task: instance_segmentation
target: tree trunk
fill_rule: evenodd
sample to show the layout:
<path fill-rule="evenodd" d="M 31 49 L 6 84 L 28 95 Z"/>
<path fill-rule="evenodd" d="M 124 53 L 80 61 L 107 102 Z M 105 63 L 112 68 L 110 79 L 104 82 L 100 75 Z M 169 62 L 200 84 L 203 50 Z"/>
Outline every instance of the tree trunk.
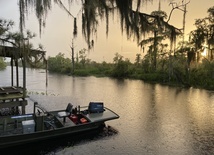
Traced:
<path fill-rule="evenodd" d="M 153 62 L 154 61 L 153 63 L 154 71 L 156 71 L 156 65 L 157 61 L 156 63 L 157 59 L 156 61 L 157 57 L 156 59 L 157 55 L 157 32 L 155 29 L 154 34 L 154 56 L 153 54 L 154 58 Z"/>

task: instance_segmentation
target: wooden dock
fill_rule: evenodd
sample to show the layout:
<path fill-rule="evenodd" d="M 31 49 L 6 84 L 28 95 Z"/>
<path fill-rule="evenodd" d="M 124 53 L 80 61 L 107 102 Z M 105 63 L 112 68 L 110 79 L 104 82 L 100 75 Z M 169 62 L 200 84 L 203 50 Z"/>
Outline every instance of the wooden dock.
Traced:
<path fill-rule="evenodd" d="M 25 106 L 27 105 L 26 94 L 27 91 L 26 86 L 26 59 L 30 57 L 34 57 L 36 61 L 37 56 L 38 57 L 42 59 L 44 62 L 45 58 L 45 51 L 36 50 L 25 48 L 25 46 L 22 48 L 15 47 L 5 46 L 0 45 L 0 57 L 5 57 L 10 58 L 11 70 L 11 85 L 9 86 L 0 86 L 0 109 L 5 108 L 17 108 L 21 107 L 21 113 L 25 115 Z M 18 62 L 22 62 L 22 66 L 23 72 L 22 70 L 23 75 L 19 77 L 19 69 Z M 19 82 L 19 81 L 21 77 L 23 82 L 21 85 Z"/>

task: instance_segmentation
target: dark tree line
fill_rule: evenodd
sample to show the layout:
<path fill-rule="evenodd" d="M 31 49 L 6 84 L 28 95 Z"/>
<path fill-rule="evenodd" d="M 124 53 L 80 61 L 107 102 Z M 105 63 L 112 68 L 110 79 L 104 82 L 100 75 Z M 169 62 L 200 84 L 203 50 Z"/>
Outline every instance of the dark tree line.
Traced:
<path fill-rule="evenodd" d="M 45 19 L 51 9 L 53 4 L 57 4 L 71 16 L 74 20 L 73 31 L 73 37 L 77 36 L 80 28 L 76 26 L 78 20 L 82 20 L 82 25 L 81 30 L 88 45 L 89 49 L 93 47 L 95 43 L 99 23 L 104 21 L 100 19 L 106 19 L 106 35 L 108 35 L 109 29 L 109 20 L 112 15 L 116 14 L 120 21 L 122 33 L 127 35 L 127 38 L 135 38 L 137 45 L 141 46 L 146 53 L 145 57 L 141 58 L 141 55 L 136 56 L 135 70 L 139 70 L 139 66 L 140 66 L 145 77 L 147 73 L 154 74 L 152 73 L 164 75 L 164 80 L 169 82 L 174 81 L 187 85 L 194 85 L 197 80 L 200 84 L 203 78 L 209 79 L 210 82 L 214 77 L 213 68 L 213 61 L 214 19 L 214 11 L 213 7 L 208 9 L 208 16 L 202 19 L 197 19 L 195 23 L 196 29 L 191 32 L 189 41 L 184 41 L 184 39 L 178 43 L 178 35 L 184 36 L 185 26 L 185 16 L 187 11 L 187 7 L 190 1 L 185 3 L 182 0 L 180 4 L 175 2 L 171 2 L 172 9 L 168 17 L 166 12 L 162 11 L 160 8 L 150 14 L 147 14 L 141 11 L 141 7 L 145 5 L 147 1 L 153 1 L 151 0 L 84 0 L 80 1 L 74 0 L 67 0 L 68 6 L 72 6 L 75 3 L 81 3 L 82 7 L 80 11 L 82 15 L 80 19 L 70 13 L 69 8 L 62 0 L 19 0 L 20 20 L 20 33 L 23 37 L 24 32 L 25 20 L 29 9 L 34 9 L 40 26 L 40 30 L 45 27 Z M 179 29 L 169 23 L 171 16 L 176 9 L 183 12 L 183 28 Z M 127 77 L 130 72 L 126 72 L 130 63 L 126 60 L 120 59 L 116 64 L 115 74 L 120 71 L 123 70 L 120 75 L 123 77 Z M 2 42 L 6 41 L 14 45 L 11 39 L 16 40 L 16 35 L 13 34 L 7 35 L 8 29 L 2 24 L 0 24 L 0 33 Z M 201 60 L 202 52 L 206 47 L 208 55 L 201 64 L 196 64 Z M 165 40 L 169 40 L 169 44 L 164 42 Z M 88 62 L 84 60 L 84 64 L 85 66 Z M 211 83 L 207 81 L 207 85 Z M 206 71 L 201 71 L 205 68 Z M 10 36 L 9 38 L 4 36 Z"/>

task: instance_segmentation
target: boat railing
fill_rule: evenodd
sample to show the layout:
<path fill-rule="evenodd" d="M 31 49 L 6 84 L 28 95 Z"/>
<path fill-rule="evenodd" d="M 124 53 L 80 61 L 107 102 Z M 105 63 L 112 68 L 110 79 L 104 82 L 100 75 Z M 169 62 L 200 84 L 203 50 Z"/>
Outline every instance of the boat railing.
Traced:
<path fill-rule="evenodd" d="M 26 118 L 33 117 L 33 115 L 31 114 L 26 114 L 28 115 L 23 115 L 13 116 L 10 118 L 15 119 Z"/>

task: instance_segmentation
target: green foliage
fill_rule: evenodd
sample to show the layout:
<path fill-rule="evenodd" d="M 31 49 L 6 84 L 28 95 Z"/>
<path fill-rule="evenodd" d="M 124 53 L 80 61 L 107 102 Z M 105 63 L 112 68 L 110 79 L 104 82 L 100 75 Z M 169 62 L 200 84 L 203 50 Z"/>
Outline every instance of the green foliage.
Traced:
<path fill-rule="evenodd" d="M 63 74 L 67 73 L 70 73 L 71 69 L 71 60 L 67 58 L 64 58 L 64 54 L 60 53 L 55 57 L 49 57 L 48 60 L 48 70 L 52 72 L 65 73 Z"/>
<path fill-rule="evenodd" d="M 120 78 L 127 77 L 129 74 L 129 69 L 128 71 L 129 67 L 129 62 L 125 61 L 121 61 L 117 63 L 114 68 L 112 72 L 112 76 L 115 77 Z"/>
<path fill-rule="evenodd" d="M 107 62 L 98 63 L 94 61 L 86 61 L 83 67 L 82 62 L 75 62 L 75 69 L 73 75 L 76 76 L 92 76 L 90 75 L 99 76 L 106 76 L 118 78 L 125 78 L 140 79 L 149 82 L 154 82 L 184 86 L 191 86 L 203 88 L 210 89 L 214 90 L 214 62 L 205 59 L 201 64 L 193 65 L 188 72 L 187 65 L 187 59 L 184 55 L 180 54 L 176 54 L 176 56 L 166 57 L 158 57 L 157 62 L 157 69 L 153 70 L 150 62 L 149 55 L 145 56 L 143 60 L 140 61 L 139 65 L 136 65 L 136 63 L 131 63 L 128 59 L 124 59 L 120 54 L 116 53 L 114 59 L 114 63 L 105 63 Z M 55 57 L 48 57 L 48 67 L 49 71 L 55 72 L 63 74 L 70 74 L 71 68 L 71 60 L 63 56 L 65 55 L 60 53 Z M 137 59 L 140 55 L 136 55 Z M 84 58 L 87 59 L 87 57 Z"/>
<path fill-rule="evenodd" d="M 142 64 L 142 69 L 145 73 L 149 73 L 151 71 L 151 67 L 149 66 L 151 66 L 150 57 L 148 54 L 146 55 L 145 56 L 143 60 L 142 61 L 142 62 L 141 66 Z"/>
<path fill-rule="evenodd" d="M 84 69 L 79 69 L 74 71 L 74 75 L 83 76 L 89 76 L 90 74 L 88 70 Z"/>
<path fill-rule="evenodd" d="M 4 60 L 1 56 L 0 58 L 0 70 L 2 70 L 6 68 L 6 62 L 4 62 Z"/>
<path fill-rule="evenodd" d="M 151 14 L 151 15 L 156 16 L 158 16 L 160 18 L 167 19 L 167 13 L 163 11 L 159 10 L 160 11 L 153 11 Z"/>
<path fill-rule="evenodd" d="M 212 51 L 214 44 L 214 18 L 213 14 L 214 6 L 210 8 L 209 8 L 207 12 L 208 12 L 208 17 L 207 17 L 200 19 L 196 19 L 195 22 L 196 29 L 190 32 L 190 42 L 193 46 L 194 47 L 194 51 L 197 55 L 197 59 L 198 61 L 200 57 L 199 52 L 203 51 L 204 49 L 204 45 L 208 44 L 207 45 L 208 51 L 208 58 L 209 60 L 213 60 L 213 56 Z"/>
<path fill-rule="evenodd" d="M 139 66 L 141 59 L 141 54 L 136 54 L 136 57 L 135 62 L 136 66 Z"/>
<path fill-rule="evenodd" d="M 112 71 L 112 74 L 110 74 L 114 77 L 121 78 L 127 77 L 131 74 L 130 73 L 129 67 L 131 64 L 129 60 L 123 60 L 123 56 L 119 55 L 121 54 L 116 53 L 114 59 L 113 57 L 114 63 L 114 67 Z"/>
<path fill-rule="evenodd" d="M 163 73 L 153 72 L 155 73 L 146 73 L 141 75 L 140 79 L 145 80 L 143 81 L 156 82 L 165 83 L 166 82 L 168 77 L 167 74 Z"/>
<path fill-rule="evenodd" d="M 195 67 L 190 70 L 190 83 L 192 86 L 204 88 L 210 89 L 214 90 L 214 61 L 210 62 L 206 60 L 204 60 L 201 64 Z"/>
<path fill-rule="evenodd" d="M 86 49 L 83 49 L 79 51 L 79 61 L 82 65 L 84 67 L 87 62 L 86 56 L 87 57 L 86 53 Z"/>

